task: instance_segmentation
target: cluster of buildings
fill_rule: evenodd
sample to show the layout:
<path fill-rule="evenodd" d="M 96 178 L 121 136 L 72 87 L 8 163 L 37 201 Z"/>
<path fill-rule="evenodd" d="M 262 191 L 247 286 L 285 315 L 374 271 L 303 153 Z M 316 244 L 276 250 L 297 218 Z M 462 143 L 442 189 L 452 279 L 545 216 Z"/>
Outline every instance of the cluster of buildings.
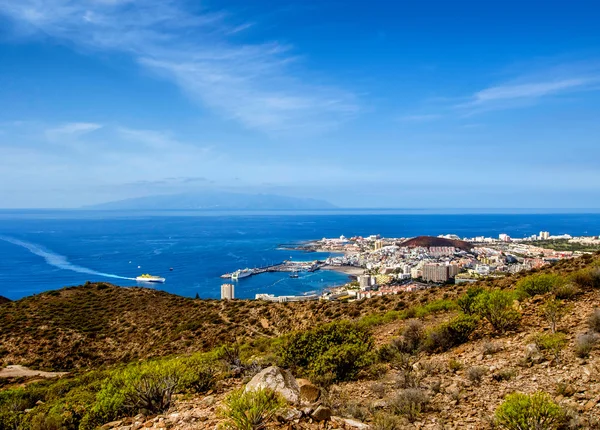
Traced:
<path fill-rule="evenodd" d="M 354 281 L 342 286 L 327 289 L 320 295 L 288 296 L 275 296 L 271 294 L 257 294 L 255 299 L 279 302 L 314 300 L 355 300 L 427 288 L 434 284 L 474 282 L 483 278 L 504 276 L 511 273 L 538 268 L 564 258 L 572 258 L 577 252 L 547 249 L 539 246 L 539 241 L 560 239 L 600 245 L 600 237 L 572 237 L 568 235 L 553 236 L 547 231 L 542 231 L 537 235 L 517 240 L 502 232 L 497 238 L 479 236 L 471 238 L 461 238 L 452 234 L 438 236 L 434 242 L 437 246 L 407 246 L 406 238 L 384 238 L 378 235 L 334 238 L 324 238 L 310 244 L 310 250 L 332 252 L 340 255 L 328 258 L 325 264 L 332 266 L 352 266 L 361 269 L 363 273 Z M 222 288 L 222 298 L 233 298 L 233 286 L 225 283 Z"/>

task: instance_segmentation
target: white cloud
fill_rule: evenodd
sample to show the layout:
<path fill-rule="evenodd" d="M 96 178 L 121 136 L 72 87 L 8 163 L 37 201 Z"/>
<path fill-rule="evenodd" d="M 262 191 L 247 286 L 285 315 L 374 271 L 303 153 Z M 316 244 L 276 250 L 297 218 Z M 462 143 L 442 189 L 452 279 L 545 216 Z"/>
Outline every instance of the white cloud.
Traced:
<path fill-rule="evenodd" d="M 96 50 L 128 53 L 143 66 L 176 83 L 186 94 L 226 117 L 235 120 L 248 127 L 266 132 L 284 132 L 292 130 L 317 131 L 334 127 L 358 112 L 356 97 L 349 92 L 315 82 L 302 70 L 290 47 L 275 42 L 247 44 L 229 41 L 228 37 L 249 28 L 252 23 L 227 24 L 228 17 L 225 13 L 187 12 L 178 0 L 155 0 L 137 3 L 118 0 L 0 0 L 0 13 L 7 15 L 18 23 L 30 26 L 46 36 L 68 41 L 76 46 Z"/>
<path fill-rule="evenodd" d="M 61 126 L 48 129 L 45 132 L 46 137 L 52 141 L 59 141 L 71 139 L 100 129 L 102 125 L 94 123 L 78 122 L 74 122 L 61 125 Z"/>
<path fill-rule="evenodd" d="M 521 84 L 495 86 L 477 92 L 473 97 L 473 103 L 477 104 L 501 100 L 528 98 L 535 98 L 547 96 L 569 91 L 579 90 L 588 86 L 593 83 L 598 82 L 598 78 L 588 78 L 583 77 L 579 78 L 574 78 L 548 81 L 544 82 L 533 82 Z"/>

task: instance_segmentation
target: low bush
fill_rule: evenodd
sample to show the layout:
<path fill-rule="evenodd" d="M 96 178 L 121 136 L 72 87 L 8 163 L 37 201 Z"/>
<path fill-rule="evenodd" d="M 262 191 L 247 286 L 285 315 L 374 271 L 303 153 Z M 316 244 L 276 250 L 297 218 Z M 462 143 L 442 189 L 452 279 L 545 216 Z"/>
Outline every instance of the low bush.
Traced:
<path fill-rule="evenodd" d="M 492 379 L 498 382 L 507 381 L 511 380 L 513 378 L 517 375 L 517 371 L 515 369 L 511 368 L 504 368 L 492 375 Z"/>
<path fill-rule="evenodd" d="M 398 349 L 400 351 L 408 353 L 413 353 L 419 350 L 425 337 L 425 333 L 423 324 L 421 321 L 412 319 L 408 321 L 403 329 L 401 338 L 397 340 L 394 344 Z"/>
<path fill-rule="evenodd" d="M 469 287 L 466 293 L 457 300 L 457 304 L 464 314 L 470 315 L 476 312 L 475 305 L 477 296 L 485 291 L 482 287 Z"/>
<path fill-rule="evenodd" d="M 518 281 L 516 285 L 516 290 L 522 294 L 529 297 L 542 294 L 545 294 L 551 291 L 558 286 L 565 283 L 565 279 L 556 274 L 550 274 L 542 273 L 540 274 L 532 274 Z"/>
<path fill-rule="evenodd" d="M 295 333 L 289 336 L 283 344 L 281 350 L 282 361 L 284 366 L 294 368 L 316 378 L 331 375 L 334 381 L 344 381 L 356 378 L 359 371 L 372 363 L 375 357 L 374 351 L 374 340 L 369 330 L 358 325 L 345 321 L 338 321 L 320 326 L 312 330 Z"/>
<path fill-rule="evenodd" d="M 564 305 L 561 300 L 555 299 L 550 299 L 542 306 L 542 311 L 550 325 L 551 331 L 555 334 L 557 325 L 566 313 L 566 309 Z"/>
<path fill-rule="evenodd" d="M 463 365 L 460 361 L 450 358 L 452 359 L 449 359 L 447 364 L 448 366 L 448 370 L 454 373 L 455 373 L 462 369 Z"/>
<path fill-rule="evenodd" d="M 588 319 L 588 325 L 589 327 L 593 332 L 600 333 L 600 309 L 596 309 L 596 310 L 592 312 Z"/>
<path fill-rule="evenodd" d="M 521 315 L 517 310 L 513 308 L 514 296 L 511 292 L 499 290 L 493 290 L 491 291 L 486 291 L 478 295 L 474 306 L 477 314 L 488 321 L 496 331 L 503 332 L 515 328 L 519 325 L 521 319 Z"/>
<path fill-rule="evenodd" d="M 550 353 L 556 361 L 560 361 L 560 354 L 562 350 L 566 344 L 566 336 L 562 333 L 540 333 L 533 336 L 532 340 L 540 350 Z"/>
<path fill-rule="evenodd" d="M 488 341 L 483 344 L 482 351 L 484 356 L 485 355 L 492 355 L 497 353 L 501 351 L 503 348 L 501 344 L 489 341 Z"/>
<path fill-rule="evenodd" d="M 420 415 L 424 411 L 430 400 L 429 397 L 425 391 L 417 388 L 401 389 L 392 400 L 390 405 L 393 410 L 398 414 L 405 416 L 409 422 L 414 422 Z"/>
<path fill-rule="evenodd" d="M 575 353 L 578 357 L 583 358 L 587 358 L 593 349 L 597 342 L 597 337 L 593 334 L 582 334 L 577 337 L 575 343 Z"/>
<path fill-rule="evenodd" d="M 577 285 L 582 288 L 600 288 L 600 267 L 592 267 L 579 270 L 570 275 L 570 279 Z"/>
<path fill-rule="evenodd" d="M 477 327 L 478 319 L 474 316 L 461 314 L 449 322 L 441 324 L 429 330 L 426 335 L 422 348 L 426 351 L 431 353 L 436 352 L 443 352 L 468 341 L 470 336 Z"/>
<path fill-rule="evenodd" d="M 467 370 L 467 376 L 472 383 L 479 385 L 481 382 L 483 378 L 487 373 L 487 368 L 486 368 L 482 366 L 473 366 L 468 369 Z"/>
<path fill-rule="evenodd" d="M 575 283 L 571 282 L 563 283 L 558 285 L 554 286 L 552 291 L 557 299 L 566 300 L 571 300 L 577 296 L 580 292 L 579 287 Z"/>
<path fill-rule="evenodd" d="M 531 395 L 519 393 L 514 393 L 506 396 L 505 400 L 497 409 L 495 413 L 496 424 L 501 428 L 512 430 L 547 430 L 558 429 L 562 424 L 564 420 L 564 413 L 560 406 L 553 402 L 551 398 L 547 393 L 538 392 Z"/>
<path fill-rule="evenodd" d="M 236 430 L 256 430 L 263 429 L 279 410 L 285 406 L 285 401 L 276 393 L 270 390 L 262 389 L 246 392 L 245 393 L 243 388 L 230 393 L 226 398 L 223 406 L 219 411 L 219 415 L 225 419 L 224 428 Z"/>
<path fill-rule="evenodd" d="M 375 414 L 371 428 L 374 430 L 397 430 L 402 428 L 402 423 L 400 418 L 396 415 L 384 412 L 380 412 Z"/>

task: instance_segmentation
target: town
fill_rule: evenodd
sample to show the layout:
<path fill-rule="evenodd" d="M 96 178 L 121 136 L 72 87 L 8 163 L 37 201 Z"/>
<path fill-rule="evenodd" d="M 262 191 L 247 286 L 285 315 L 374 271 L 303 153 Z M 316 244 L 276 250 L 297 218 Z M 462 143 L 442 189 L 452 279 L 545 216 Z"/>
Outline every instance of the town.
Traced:
<path fill-rule="evenodd" d="M 574 257 L 600 248 L 600 236 L 572 237 L 568 235 L 552 235 L 547 231 L 542 231 L 537 235 L 516 239 L 502 233 L 496 238 L 482 236 L 463 238 L 450 234 L 436 236 L 420 236 L 412 238 L 384 238 L 379 235 L 331 238 L 326 238 L 301 245 L 295 248 L 309 252 L 327 252 L 333 255 L 324 261 L 285 262 L 274 268 L 279 271 L 317 270 L 323 268 L 342 271 L 351 274 L 354 279 L 344 285 L 328 288 L 320 294 L 293 296 L 277 296 L 266 293 L 256 294 L 254 299 L 278 302 L 317 300 L 328 300 L 351 301 L 415 290 L 451 283 L 469 283 L 488 278 L 495 278 L 526 270 L 537 269 L 562 259 Z M 235 284 L 222 284 L 221 299 L 233 299 L 235 295 Z M 260 269 L 256 274 L 272 269 Z M 229 273 L 223 277 L 232 277 Z"/>

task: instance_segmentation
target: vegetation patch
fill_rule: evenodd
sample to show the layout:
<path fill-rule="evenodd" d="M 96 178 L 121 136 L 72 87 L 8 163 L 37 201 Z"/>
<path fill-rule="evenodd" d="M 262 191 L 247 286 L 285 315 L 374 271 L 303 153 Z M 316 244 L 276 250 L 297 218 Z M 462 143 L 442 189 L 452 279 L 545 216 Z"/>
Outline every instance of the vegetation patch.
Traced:
<path fill-rule="evenodd" d="M 512 430 L 549 430 L 558 429 L 564 421 L 565 415 L 563 411 L 551 398 L 547 393 L 538 392 L 531 395 L 519 393 L 514 393 L 507 396 L 505 400 L 497 409 L 495 415 L 497 425 L 501 428 Z"/>

